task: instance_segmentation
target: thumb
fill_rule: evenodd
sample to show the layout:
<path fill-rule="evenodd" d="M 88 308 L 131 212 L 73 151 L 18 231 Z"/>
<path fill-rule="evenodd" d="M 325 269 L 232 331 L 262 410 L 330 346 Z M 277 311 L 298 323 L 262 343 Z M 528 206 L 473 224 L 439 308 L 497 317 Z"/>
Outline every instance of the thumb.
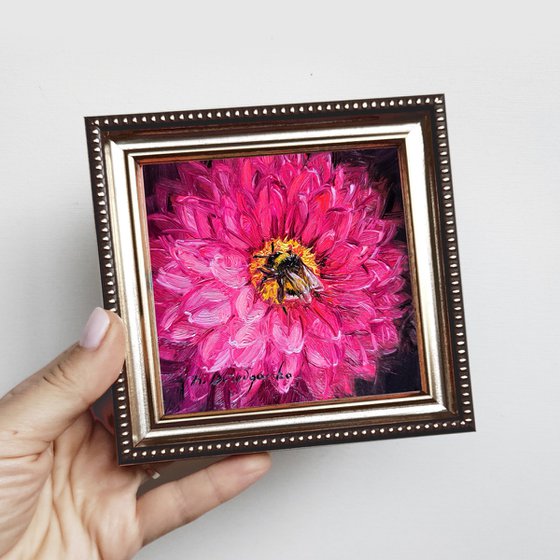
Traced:
<path fill-rule="evenodd" d="M 25 440 L 31 443 L 40 443 L 45 447 L 56 438 L 83 412 L 110 387 L 117 377 L 122 367 L 125 354 L 125 336 L 122 322 L 116 314 L 96 308 L 89 317 L 79 341 L 45 367 L 16 387 L 0 400 L 0 431 L 8 430 L 20 443 Z M 32 449 L 25 452 L 40 452 L 42 449 Z"/>

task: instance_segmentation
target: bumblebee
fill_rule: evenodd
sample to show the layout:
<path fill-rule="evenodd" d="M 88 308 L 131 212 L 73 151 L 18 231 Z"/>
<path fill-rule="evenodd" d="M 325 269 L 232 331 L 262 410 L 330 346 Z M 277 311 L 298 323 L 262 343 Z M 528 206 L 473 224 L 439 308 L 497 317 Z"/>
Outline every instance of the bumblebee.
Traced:
<path fill-rule="evenodd" d="M 322 283 L 312 270 L 307 266 L 299 255 L 293 252 L 291 247 L 284 251 L 280 250 L 275 250 L 275 246 L 272 242 L 270 254 L 255 254 L 254 258 L 264 260 L 263 264 L 257 268 L 263 275 L 258 288 L 262 289 L 265 283 L 272 280 L 276 282 L 277 286 L 276 299 L 281 305 L 287 296 L 296 297 L 308 303 L 311 299 L 311 295 L 313 291 L 319 291 L 323 289 Z"/>

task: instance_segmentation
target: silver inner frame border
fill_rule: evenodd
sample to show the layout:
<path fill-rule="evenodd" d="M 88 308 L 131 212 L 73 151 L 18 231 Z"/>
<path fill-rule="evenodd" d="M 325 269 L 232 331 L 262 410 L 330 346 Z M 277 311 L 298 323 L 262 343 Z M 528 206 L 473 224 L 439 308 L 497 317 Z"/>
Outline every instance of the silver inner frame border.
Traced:
<path fill-rule="evenodd" d="M 111 220 L 115 250 L 115 266 L 118 282 L 121 317 L 128 328 L 127 359 L 128 398 L 131 410 L 132 439 L 135 445 L 145 445 L 161 439 L 174 440 L 204 436 L 215 437 L 235 437 L 239 432 L 260 434 L 295 427 L 299 429 L 328 427 L 335 423 L 398 421 L 404 414 L 408 417 L 433 417 L 450 412 L 449 387 L 451 375 L 441 341 L 442 323 L 439 296 L 442 284 L 440 264 L 433 250 L 434 228 L 431 215 L 429 145 L 421 121 L 414 120 L 406 123 L 313 129 L 309 130 L 239 133 L 227 135 L 187 135 L 183 138 L 156 138 L 110 139 L 104 146 L 106 161 Z M 408 230 L 414 232 L 408 239 L 415 256 L 415 271 L 417 290 L 416 313 L 422 317 L 420 322 L 429 394 L 354 402 L 313 403 L 298 409 L 286 408 L 275 410 L 275 418 L 262 418 L 262 410 L 244 410 L 241 415 L 253 417 L 242 421 L 234 419 L 242 412 L 230 411 L 232 421 L 201 425 L 201 417 L 207 422 L 213 415 L 197 415 L 190 418 L 156 417 L 154 411 L 161 410 L 161 387 L 157 385 L 153 372 L 159 370 L 151 285 L 150 263 L 146 261 L 144 249 L 144 209 L 140 206 L 139 161 L 143 159 L 187 155 L 195 160 L 198 153 L 216 158 L 225 152 L 284 148 L 289 151 L 306 146 L 347 146 L 395 141 L 404 141 L 410 210 Z"/>

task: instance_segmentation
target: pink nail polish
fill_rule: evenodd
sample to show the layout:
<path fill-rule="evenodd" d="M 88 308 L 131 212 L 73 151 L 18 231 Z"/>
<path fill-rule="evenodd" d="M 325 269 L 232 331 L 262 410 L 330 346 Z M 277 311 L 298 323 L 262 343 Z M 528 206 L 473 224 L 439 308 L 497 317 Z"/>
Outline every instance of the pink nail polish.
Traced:
<path fill-rule="evenodd" d="M 92 350 L 96 349 L 100 344 L 104 337 L 108 329 L 110 323 L 110 319 L 108 313 L 100 307 L 94 309 L 86 323 L 79 341 L 79 345 L 84 348 Z"/>

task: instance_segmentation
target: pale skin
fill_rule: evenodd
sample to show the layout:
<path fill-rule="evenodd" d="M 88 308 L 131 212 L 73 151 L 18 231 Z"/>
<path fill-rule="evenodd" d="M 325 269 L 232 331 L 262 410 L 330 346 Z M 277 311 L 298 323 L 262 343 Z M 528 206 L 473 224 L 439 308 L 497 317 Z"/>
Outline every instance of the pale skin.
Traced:
<path fill-rule="evenodd" d="M 271 466 L 267 453 L 227 458 L 185 478 L 158 487 L 137 498 L 137 490 L 149 477 L 143 467 L 117 467 L 113 437 L 101 423 L 95 421 L 89 411 L 89 406 L 106 391 L 117 377 L 123 363 L 125 342 L 123 325 L 116 315 L 108 313 L 107 328 L 97 348 L 87 348 L 76 344 L 48 365 L 15 388 L 0 400 L 0 559 L 93 559 L 116 560 L 131 558 L 144 545 L 203 514 L 240 493 L 264 474 Z"/>

